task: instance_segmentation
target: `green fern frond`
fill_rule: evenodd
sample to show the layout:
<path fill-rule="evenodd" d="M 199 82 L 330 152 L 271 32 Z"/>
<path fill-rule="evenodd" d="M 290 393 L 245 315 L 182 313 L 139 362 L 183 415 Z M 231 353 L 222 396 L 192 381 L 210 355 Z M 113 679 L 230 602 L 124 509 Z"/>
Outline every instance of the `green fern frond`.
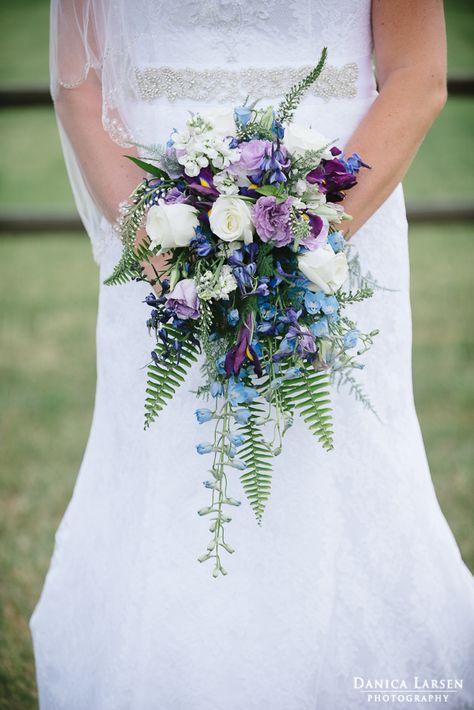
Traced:
<path fill-rule="evenodd" d="M 309 72 L 307 76 L 290 88 L 288 92 L 284 97 L 278 109 L 277 117 L 280 123 L 290 123 L 293 118 L 294 113 L 298 106 L 304 94 L 320 75 L 326 61 L 327 55 L 327 49 L 325 46 L 322 51 L 320 59 L 317 65 Z"/>
<path fill-rule="evenodd" d="M 240 432 L 245 438 L 245 442 L 239 450 L 238 455 L 247 467 L 240 477 L 244 491 L 251 506 L 254 511 L 259 525 L 261 525 L 264 510 L 271 491 L 272 471 L 271 459 L 272 455 L 266 444 L 261 430 L 256 421 L 264 413 L 253 403 L 250 407 L 252 413 L 247 424 L 240 427 Z"/>
<path fill-rule="evenodd" d="M 147 384 L 145 406 L 145 430 L 149 427 L 166 405 L 173 397 L 176 391 L 184 382 L 187 372 L 198 357 L 199 349 L 197 345 L 184 338 L 182 333 L 177 329 L 169 325 L 164 326 L 170 340 L 177 339 L 182 345 L 178 359 L 172 347 L 167 351 L 163 343 L 158 342 L 155 349 L 158 358 L 158 362 L 153 362 L 148 366 L 147 377 Z"/>
<path fill-rule="evenodd" d="M 142 277 L 142 268 L 140 262 L 149 262 L 150 258 L 149 243 L 147 236 L 138 247 L 124 244 L 122 254 L 119 261 L 114 268 L 113 273 L 104 282 L 105 285 L 120 285 L 136 279 Z"/>
<path fill-rule="evenodd" d="M 136 235 L 141 226 L 149 204 L 156 188 L 149 187 L 145 179 L 138 186 L 130 197 L 130 203 L 126 204 L 120 220 L 120 235 L 122 243 L 122 252 L 119 262 L 114 268 L 112 275 L 103 281 L 105 285 L 119 285 L 135 279 L 141 277 L 142 271 L 140 264 L 141 261 L 149 262 L 151 255 L 149 248 L 150 241 L 146 236 L 137 248 L 135 241 Z"/>
<path fill-rule="evenodd" d="M 284 381 L 281 390 L 283 400 L 289 408 L 297 409 L 308 427 L 319 440 L 322 446 L 328 451 L 333 448 L 333 437 L 329 387 L 330 385 L 328 372 L 312 371 L 305 369 L 300 377 Z"/>

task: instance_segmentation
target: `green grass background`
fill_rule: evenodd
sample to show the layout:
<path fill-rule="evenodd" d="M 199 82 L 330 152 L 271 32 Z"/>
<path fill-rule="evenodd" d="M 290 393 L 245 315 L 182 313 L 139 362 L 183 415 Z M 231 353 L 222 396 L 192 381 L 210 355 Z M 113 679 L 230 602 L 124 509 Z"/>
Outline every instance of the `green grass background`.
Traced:
<path fill-rule="evenodd" d="M 0 236 L 0 397 L 1 405 L 0 492 L 0 710 L 28 710 L 37 706 L 32 652 L 27 620 L 37 600 L 52 550 L 54 532 L 69 499 L 85 445 L 91 419 L 95 382 L 95 323 L 98 276 L 86 237 L 74 234 L 46 235 Z M 413 367 L 416 402 L 437 495 L 467 564 L 474 570 L 474 543 L 470 518 L 474 496 L 473 456 L 474 350 L 472 279 L 474 248 L 472 224 L 410 227 L 410 244 L 414 341 Z M 0 170 L 0 211 L 31 211 L 70 210 L 73 206 L 51 109 L 4 110 L 0 115 L 2 163 Z M 473 100 L 452 98 L 426 138 L 403 186 L 408 200 L 465 201 L 471 198 L 473 186 L 472 150 Z M 0 5 L 0 86 L 46 84 L 47 78 L 48 4 L 45 0 L 18 0 Z M 468 1 L 450 0 L 446 3 L 450 72 L 474 72 L 472 33 L 474 6 Z"/>

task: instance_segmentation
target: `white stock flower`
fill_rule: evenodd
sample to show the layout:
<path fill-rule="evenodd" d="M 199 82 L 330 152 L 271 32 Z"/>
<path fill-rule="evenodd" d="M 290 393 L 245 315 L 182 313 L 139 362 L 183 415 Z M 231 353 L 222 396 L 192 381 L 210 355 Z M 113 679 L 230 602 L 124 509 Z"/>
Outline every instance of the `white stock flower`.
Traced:
<path fill-rule="evenodd" d="M 316 131 L 310 128 L 296 124 L 291 124 L 285 128 L 284 144 L 292 156 L 302 155 L 307 151 L 319 151 L 326 145 L 332 143 L 329 139 Z M 333 157 L 328 146 L 328 148 L 321 154 L 321 158 L 330 159 Z"/>
<path fill-rule="evenodd" d="M 253 224 L 251 218 L 251 211 L 246 201 L 240 198 L 232 196 L 220 196 L 213 204 L 209 218 L 212 232 L 221 239 L 226 242 L 232 242 L 238 240 L 243 240 L 247 245 L 253 241 Z"/>
<path fill-rule="evenodd" d="M 216 109 L 212 109 L 200 114 L 204 119 L 212 125 L 212 133 L 221 137 L 234 136 L 237 130 L 234 118 L 233 110 L 229 110 L 224 108 L 220 108 Z"/>
<path fill-rule="evenodd" d="M 231 175 L 226 171 L 222 171 L 214 175 L 213 180 L 214 184 L 216 188 L 220 193 L 224 195 L 228 195 L 237 194 L 239 189 L 236 180 L 235 176 Z"/>
<path fill-rule="evenodd" d="M 298 266 L 300 270 L 312 283 L 314 287 L 310 286 L 309 288 L 314 291 L 321 290 L 328 294 L 334 294 L 342 285 L 346 280 L 348 276 L 348 268 L 346 256 L 343 252 L 335 253 L 330 244 L 326 245 L 302 254 L 298 258 Z"/>
<path fill-rule="evenodd" d="M 197 210 L 193 207 L 187 204 L 179 203 L 165 204 L 164 200 L 160 200 L 158 204 L 151 207 L 148 212 L 146 223 L 146 231 L 151 240 L 150 249 L 160 246 L 162 250 L 166 250 L 181 247 L 188 246 L 195 233 L 195 229 L 198 225 Z"/>

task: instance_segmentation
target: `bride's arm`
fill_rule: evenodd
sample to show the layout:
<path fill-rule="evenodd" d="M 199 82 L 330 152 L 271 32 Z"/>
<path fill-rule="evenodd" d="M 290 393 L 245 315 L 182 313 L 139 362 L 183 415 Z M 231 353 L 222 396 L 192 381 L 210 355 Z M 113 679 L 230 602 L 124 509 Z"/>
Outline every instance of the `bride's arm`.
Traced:
<path fill-rule="evenodd" d="M 119 203 L 128 199 L 133 190 L 144 176 L 144 172 L 131 161 L 126 159 L 124 154 L 137 156 L 136 148 L 123 148 L 113 141 L 102 125 L 102 91 L 100 82 L 95 72 L 89 71 L 87 78 L 79 86 L 72 89 L 61 87 L 54 101 L 56 111 L 62 125 L 72 145 L 80 165 L 83 176 L 91 195 L 102 213 L 111 224 L 115 223 L 119 215 Z M 164 269 L 166 264 L 165 256 L 153 257 L 152 263 L 160 270 Z M 137 234 L 137 242 L 144 236 L 145 232 L 143 227 Z M 145 265 L 145 271 L 153 276 L 149 267 Z"/>
<path fill-rule="evenodd" d="M 54 102 L 56 112 L 75 152 L 90 193 L 101 211 L 110 222 L 114 223 L 118 215 L 118 204 L 127 198 L 143 176 L 143 171 L 122 156 L 129 154 L 136 155 L 135 149 L 123 148 L 113 141 L 102 125 L 102 94 L 100 81 L 94 71 L 89 71 L 87 79 L 75 88 L 60 88 Z"/>
<path fill-rule="evenodd" d="M 359 182 L 348 194 L 344 203 L 346 211 L 353 216 L 353 221 L 344 223 L 345 236 L 352 236 L 379 207 L 403 178 L 428 130 L 447 100 L 446 77 L 446 35 L 442 0 L 372 0 L 372 22 L 379 89 L 379 95 L 345 146 L 344 154 L 359 153 L 365 162 L 372 166 L 372 170 L 361 169 Z"/>

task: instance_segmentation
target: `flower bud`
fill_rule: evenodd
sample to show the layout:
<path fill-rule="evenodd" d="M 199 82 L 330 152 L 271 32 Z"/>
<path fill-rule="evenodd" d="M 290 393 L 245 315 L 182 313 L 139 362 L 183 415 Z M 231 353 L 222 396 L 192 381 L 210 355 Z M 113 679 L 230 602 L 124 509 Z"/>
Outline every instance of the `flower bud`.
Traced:
<path fill-rule="evenodd" d="M 223 502 L 228 504 L 236 506 L 240 506 L 241 505 L 241 501 L 231 497 L 227 497 L 229 498 L 225 498 Z"/>
<path fill-rule="evenodd" d="M 209 506 L 208 507 L 204 507 L 200 509 L 197 511 L 200 516 L 208 514 L 212 512 L 213 512 L 213 508 Z"/>

